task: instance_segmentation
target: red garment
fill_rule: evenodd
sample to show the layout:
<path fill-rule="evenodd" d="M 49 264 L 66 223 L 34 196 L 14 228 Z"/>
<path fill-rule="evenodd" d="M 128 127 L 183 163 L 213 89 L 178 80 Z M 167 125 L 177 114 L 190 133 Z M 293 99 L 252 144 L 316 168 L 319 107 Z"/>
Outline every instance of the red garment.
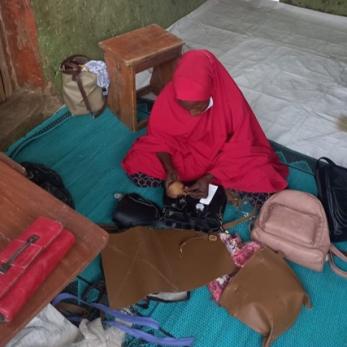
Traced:
<path fill-rule="evenodd" d="M 268 142 L 255 116 L 241 92 L 229 74 L 213 54 L 205 50 L 192 50 L 182 56 L 176 68 L 172 81 L 168 83 L 156 100 L 149 121 L 147 134 L 138 139 L 129 152 L 123 162 L 123 168 L 130 174 L 141 172 L 156 178 L 165 179 L 166 175 L 164 168 L 156 155 L 157 152 L 167 152 L 171 154 L 174 165 L 182 181 L 190 181 L 195 180 L 207 173 L 211 173 L 215 178 L 214 182 L 225 187 L 247 192 L 274 192 L 284 189 L 287 185 L 286 179 L 288 172 L 287 167 L 282 164 Z M 213 107 L 197 116 L 193 116 L 177 102 L 177 99 L 188 101 L 201 101 L 208 100 L 211 96 L 213 100 Z"/>

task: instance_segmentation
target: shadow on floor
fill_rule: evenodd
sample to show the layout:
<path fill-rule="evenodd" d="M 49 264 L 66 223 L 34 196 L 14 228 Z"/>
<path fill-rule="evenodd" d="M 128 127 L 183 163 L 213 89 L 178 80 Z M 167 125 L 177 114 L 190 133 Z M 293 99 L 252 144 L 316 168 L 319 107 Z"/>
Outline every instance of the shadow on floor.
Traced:
<path fill-rule="evenodd" d="M 57 110 L 62 104 L 60 100 L 57 96 L 39 91 L 27 90 L 23 89 L 18 91 L 7 100 L 0 104 L 0 150 L 6 149 L 10 144 L 14 142 Z"/>

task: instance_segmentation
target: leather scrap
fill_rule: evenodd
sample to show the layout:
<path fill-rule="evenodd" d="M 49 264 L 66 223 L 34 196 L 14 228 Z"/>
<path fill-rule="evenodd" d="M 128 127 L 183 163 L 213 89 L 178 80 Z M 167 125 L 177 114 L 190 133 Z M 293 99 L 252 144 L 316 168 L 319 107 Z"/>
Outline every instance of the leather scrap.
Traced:
<path fill-rule="evenodd" d="M 154 292 L 175 292 L 191 290 L 206 284 L 217 277 L 234 272 L 236 268 L 225 246 L 218 236 L 195 231 L 179 229 L 155 229 L 147 227 L 134 227 L 120 233 L 110 235 L 108 244 L 102 252 L 102 259 L 109 302 L 111 308 L 122 308 L 133 304 Z"/>

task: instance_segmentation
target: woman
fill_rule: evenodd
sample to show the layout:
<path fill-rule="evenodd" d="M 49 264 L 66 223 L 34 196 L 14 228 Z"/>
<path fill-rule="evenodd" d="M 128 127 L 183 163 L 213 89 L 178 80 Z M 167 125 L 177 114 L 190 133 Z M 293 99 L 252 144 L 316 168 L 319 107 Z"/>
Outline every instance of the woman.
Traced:
<path fill-rule="evenodd" d="M 242 194 L 253 193 L 251 197 L 264 199 L 268 194 L 282 190 L 288 185 L 286 179 L 288 172 L 286 166 L 282 165 L 267 140 L 255 116 L 238 87 L 226 70 L 213 54 L 206 50 L 192 50 L 182 55 L 175 70 L 172 81 L 167 84 L 156 100 L 150 117 L 147 134 L 137 140 L 123 161 L 123 167 L 131 179 L 139 186 L 156 186 L 165 180 L 166 189 L 175 179 L 185 182 L 196 181 L 192 186 L 186 188 L 186 192 L 193 197 L 198 198 L 207 196 L 209 183 L 221 185 L 228 190 Z"/>

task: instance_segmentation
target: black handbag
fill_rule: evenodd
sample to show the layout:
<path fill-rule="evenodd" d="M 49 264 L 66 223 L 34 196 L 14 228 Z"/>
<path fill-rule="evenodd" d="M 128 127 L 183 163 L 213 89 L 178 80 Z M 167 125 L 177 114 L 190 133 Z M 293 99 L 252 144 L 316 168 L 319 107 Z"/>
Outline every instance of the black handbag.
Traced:
<path fill-rule="evenodd" d="M 347 241 L 347 168 L 336 165 L 333 161 L 325 157 L 322 157 L 317 161 L 315 174 L 318 190 L 318 196 L 324 207 L 328 220 L 331 242 Z"/>
<path fill-rule="evenodd" d="M 157 227 L 166 228 L 170 228 L 189 229 L 206 232 L 218 232 L 222 230 L 223 215 L 227 201 L 227 198 L 223 187 L 219 186 L 209 205 L 207 205 L 200 203 L 199 199 L 195 199 L 189 196 L 180 197 L 173 199 L 164 194 L 164 206 L 161 217 L 157 224 Z"/>
<path fill-rule="evenodd" d="M 227 200 L 223 187 L 219 187 L 209 205 L 200 204 L 199 199 L 194 199 L 188 196 L 175 199 L 169 198 L 164 193 L 164 207 L 162 209 L 152 201 L 145 199 L 138 194 L 134 193 L 126 194 L 120 198 L 116 204 L 112 214 L 112 219 L 116 224 L 113 226 L 101 224 L 103 228 L 110 232 L 118 232 L 124 229 L 136 226 L 151 226 L 157 228 L 169 228 L 188 229 L 206 232 L 216 232 L 221 231 L 224 211 Z"/>
<path fill-rule="evenodd" d="M 65 186 L 62 179 L 58 173 L 42 164 L 29 162 L 23 162 L 19 163 L 25 168 L 27 178 L 31 180 L 31 181 L 47 191 L 55 197 L 71 207 L 74 208 L 74 202 L 70 193 Z"/>
<path fill-rule="evenodd" d="M 120 229 L 124 229 L 136 226 L 144 226 L 149 225 L 153 226 L 161 216 L 161 211 L 160 207 L 153 202 L 149 200 L 145 199 L 136 193 L 132 193 L 123 195 L 117 202 L 112 214 L 112 219 L 116 225 Z"/>

